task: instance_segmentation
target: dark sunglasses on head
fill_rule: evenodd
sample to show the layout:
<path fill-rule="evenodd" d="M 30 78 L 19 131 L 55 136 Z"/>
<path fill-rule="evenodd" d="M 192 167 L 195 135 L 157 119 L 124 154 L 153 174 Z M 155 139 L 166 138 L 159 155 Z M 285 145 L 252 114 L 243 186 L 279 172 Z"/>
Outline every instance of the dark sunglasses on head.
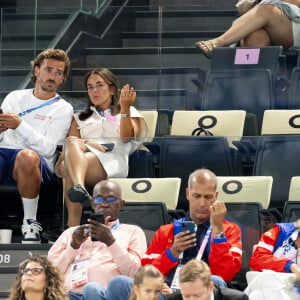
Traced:
<path fill-rule="evenodd" d="M 32 275 L 37 275 L 41 274 L 41 273 L 43 270 L 43 268 L 39 268 L 38 267 L 34 268 L 27 268 L 20 270 L 20 274 L 23 275 L 29 273 L 30 271 Z"/>
<path fill-rule="evenodd" d="M 118 200 L 118 198 L 112 197 L 102 197 L 96 196 L 98 197 L 93 197 L 95 205 L 96 204 L 103 204 L 104 202 L 105 199 L 107 203 L 110 204 L 115 204 Z"/>

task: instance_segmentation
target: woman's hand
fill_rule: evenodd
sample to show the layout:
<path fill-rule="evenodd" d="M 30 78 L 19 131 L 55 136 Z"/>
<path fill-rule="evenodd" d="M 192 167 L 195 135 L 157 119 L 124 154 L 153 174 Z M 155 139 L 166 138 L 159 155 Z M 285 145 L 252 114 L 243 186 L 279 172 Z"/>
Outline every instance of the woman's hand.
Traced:
<path fill-rule="evenodd" d="M 130 113 L 130 107 L 134 102 L 136 99 L 136 93 L 132 87 L 130 89 L 129 84 L 127 84 L 121 89 L 120 100 L 119 100 L 121 108 L 121 112 L 122 114 L 126 114 Z"/>

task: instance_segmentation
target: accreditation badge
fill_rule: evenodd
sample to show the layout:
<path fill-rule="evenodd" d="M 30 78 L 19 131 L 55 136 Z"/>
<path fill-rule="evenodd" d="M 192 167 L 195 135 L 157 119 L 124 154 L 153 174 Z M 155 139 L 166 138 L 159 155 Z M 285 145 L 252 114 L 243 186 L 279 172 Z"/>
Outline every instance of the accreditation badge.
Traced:
<path fill-rule="evenodd" d="M 76 261 L 72 264 L 71 269 L 71 287 L 74 288 L 85 284 L 88 283 L 88 268 L 89 260 L 88 259 Z"/>

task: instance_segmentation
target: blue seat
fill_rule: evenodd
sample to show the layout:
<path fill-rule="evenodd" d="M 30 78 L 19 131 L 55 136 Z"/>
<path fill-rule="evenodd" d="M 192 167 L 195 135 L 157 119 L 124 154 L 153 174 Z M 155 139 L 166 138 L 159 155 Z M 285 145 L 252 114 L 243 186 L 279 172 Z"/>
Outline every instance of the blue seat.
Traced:
<path fill-rule="evenodd" d="M 277 135 L 273 136 L 263 136 L 259 137 L 256 155 L 254 163 L 253 175 L 258 176 L 273 176 L 273 183 L 271 196 L 270 207 L 283 209 L 285 203 L 288 199 L 290 182 L 292 177 L 300 175 L 300 135 Z"/>
<path fill-rule="evenodd" d="M 282 218 L 282 222 L 294 222 L 299 219 L 300 219 L 300 200 L 298 201 L 288 201 L 285 203 Z"/>
<path fill-rule="evenodd" d="M 289 108 L 292 109 L 299 109 L 300 107 L 300 67 L 295 67 L 297 68 L 293 68 L 291 79 L 291 83 L 289 97 Z"/>
<path fill-rule="evenodd" d="M 142 229 L 155 231 L 162 225 L 168 224 L 170 220 L 169 217 L 166 205 L 162 202 L 127 202 L 119 212 L 119 218 L 121 223 L 134 224 L 140 226 Z"/>
<path fill-rule="evenodd" d="M 285 58 L 283 55 L 283 46 L 269 46 L 267 47 L 260 47 L 259 50 L 259 58 L 257 63 L 249 64 L 236 64 L 235 62 L 237 51 L 244 50 L 242 51 L 256 49 L 259 47 L 250 48 L 251 47 L 238 47 L 234 48 L 230 47 L 218 47 L 214 49 L 212 57 L 210 61 L 210 70 L 220 70 L 243 69 L 269 69 L 272 74 L 277 74 L 280 70 L 280 62 Z"/>
<path fill-rule="evenodd" d="M 257 119 L 258 129 L 260 131 L 264 110 L 276 107 L 276 104 L 274 98 L 273 84 L 271 71 L 266 69 L 253 69 L 249 70 L 237 69 L 232 70 L 212 70 L 208 71 L 203 94 L 201 109 L 204 110 L 244 110 L 248 113 L 252 113 L 256 115 Z"/>
<path fill-rule="evenodd" d="M 224 137 L 210 136 L 166 136 L 161 141 L 160 147 L 159 170 L 159 177 L 180 177 L 182 180 L 177 208 L 187 210 L 188 208 L 185 191 L 190 173 L 199 168 L 208 168 L 214 172 L 219 176 L 226 176 L 241 175 L 241 167 L 235 149 L 230 148 L 227 139 Z"/>

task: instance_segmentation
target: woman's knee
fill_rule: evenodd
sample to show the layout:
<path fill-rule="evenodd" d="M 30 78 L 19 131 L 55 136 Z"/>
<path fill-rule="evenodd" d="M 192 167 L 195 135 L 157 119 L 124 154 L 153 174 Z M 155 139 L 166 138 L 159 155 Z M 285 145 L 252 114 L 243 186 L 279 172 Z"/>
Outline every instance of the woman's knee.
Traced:
<path fill-rule="evenodd" d="M 255 9 L 257 9 L 256 14 L 259 16 L 263 17 L 268 20 L 269 19 L 273 18 L 277 15 L 275 14 L 281 13 L 279 8 L 277 6 L 269 4 L 263 4 L 265 5 L 260 5 Z M 254 20 L 253 20 L 254 22 L 256 21 Z"/>
<path fill-rule="evenodd" d="M 245 47 L 263 47 L 271 45 L 271 41 L 269 35 L 264 29 L 260 29 L 251 33 L 244 38 L 241 44 Z"/>

